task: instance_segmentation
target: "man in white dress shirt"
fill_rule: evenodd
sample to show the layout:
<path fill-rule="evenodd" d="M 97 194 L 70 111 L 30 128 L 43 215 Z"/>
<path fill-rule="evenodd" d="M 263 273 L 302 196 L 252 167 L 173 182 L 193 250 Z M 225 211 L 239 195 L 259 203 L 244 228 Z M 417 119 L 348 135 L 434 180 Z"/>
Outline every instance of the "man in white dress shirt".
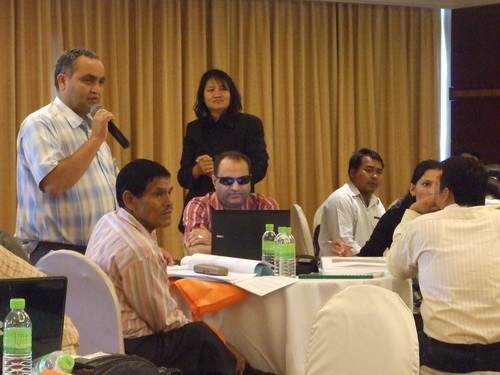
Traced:
<path fill-rule="evenodd" d="M 434 196 L 429 196 L 415 203 L 406 211 L 400 224 L 395 230 L 393 243 L 387 254 L 388 269 L 395 277 L 410 278 L 418 275 L 423 299 L 421 307 L 424 329 L 419 339 L 422 374 L 430 373 L 434 370 L 453 373 L 467 373 L 475 371 L 500 371 L 500 211 L 485 205 L 484 200 L 488 176 L 484 166 L 479 162 L 465 157 L 452 157 L 442 162 L 442 173 L 438 176 Z"/>
<path fill-rule="evenodd" d="M 384 164 L 380 155 L 375 151 L 366 148 L 362 148 L 352 154 L 349 163 L 348 172 L 350 181 L 332 193 L 323 204 L 319 236 L 320 256 L 327 256 L 339 255 L 344 256 L 351 256 L 357 254 L 369 238 L 380 217 L 385 213 L 385 208 L 378 197 L 373 194 L 378 188 L 381 181 Z M 338 253 L 343 249 L 344 253 Z"/>

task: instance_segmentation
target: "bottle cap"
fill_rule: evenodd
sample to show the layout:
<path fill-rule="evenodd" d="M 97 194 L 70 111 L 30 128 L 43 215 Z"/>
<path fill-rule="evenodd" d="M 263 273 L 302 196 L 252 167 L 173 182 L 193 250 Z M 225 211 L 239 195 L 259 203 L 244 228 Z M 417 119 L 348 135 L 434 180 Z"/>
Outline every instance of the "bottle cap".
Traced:
<path fill-rule="evenodd" d="M 274 224 L 265 224 L 266 231 L 273 231 L 274 229 Z"/>
<path fill-rule="evenodd" d="M 66 372 L 70 372 L 73 368 L 75 363 L 74 359 L 71 355 L 67 354 L 60 356 L 57 361 L 58 367 L 62 370 Z"/>
<path fill-rule="evenodd" d="M 23 298 L 12 298 L 10 301 L 10 308 L 13 309 L 24 309 L 25 307 L 25 299 Z"/>

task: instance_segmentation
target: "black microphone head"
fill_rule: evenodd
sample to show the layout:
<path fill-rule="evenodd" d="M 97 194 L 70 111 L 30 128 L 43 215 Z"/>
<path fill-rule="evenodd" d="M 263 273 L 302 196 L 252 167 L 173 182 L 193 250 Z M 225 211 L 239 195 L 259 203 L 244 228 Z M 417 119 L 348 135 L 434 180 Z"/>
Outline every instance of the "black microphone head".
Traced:
<path fill-rule="evenodd" d="M 98 104 L 94 105 L 93 105 L 90 110 L 90 113 L 92 117 L 96 114 L 98 110 L 102 109 L 102 106 Z"/>

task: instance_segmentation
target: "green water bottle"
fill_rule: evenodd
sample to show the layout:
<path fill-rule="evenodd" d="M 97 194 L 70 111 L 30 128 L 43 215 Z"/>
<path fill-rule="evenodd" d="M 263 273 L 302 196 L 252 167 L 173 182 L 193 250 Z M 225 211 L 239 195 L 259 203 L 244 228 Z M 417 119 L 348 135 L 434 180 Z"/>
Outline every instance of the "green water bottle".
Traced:
<path fill-rule="evenodd" d="M 2 371 L 3 375 L 31 375 L 32 369 L 32 324 L 28 315 L 25 311 L 25 300 L 21 298 L 11 298 L 10 305 L 11 310 L 4 319 L 3 330 L 3 356 Z"/>

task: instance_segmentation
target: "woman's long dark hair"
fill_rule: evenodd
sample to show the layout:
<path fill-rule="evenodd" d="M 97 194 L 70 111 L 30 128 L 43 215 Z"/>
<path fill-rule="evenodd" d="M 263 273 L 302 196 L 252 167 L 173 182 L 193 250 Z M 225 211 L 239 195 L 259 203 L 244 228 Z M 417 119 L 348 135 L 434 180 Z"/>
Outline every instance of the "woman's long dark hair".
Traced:
<path fill-rule="evenodd" d="M 410 182 L 415 185 L 416 185 L 419 179 L 424 175 L 427 170 L 434 169 L 441 169 L 441 164 L 438 160 L 429 159 L 421 162 L 415 168 Z M 408 191 L 405 196 L 401 198 L 398 202 L 390 208 L 408 208 L 416 201 L 415 197 L 411 195 L 410 191 Z"/>
<path fill-rule="evenodd" d="M 241 99 L 241 95 L 233 81 L 229 75 L 223 71 L 218 69 L 212 69 L 204 73 L 201 77 L 196 97 L 196 101 L 193 108 L 198 119 L 210 116 L 210 112 L 205 103 L 204 98 L 205 87 L 208 81 L 213 78 L 218 82 L 224 84 L 224 85 L 230 93 L 230 104 L 226 111 L 229 114 L 235 114 L 241 112 L 242 108 Z"/>

